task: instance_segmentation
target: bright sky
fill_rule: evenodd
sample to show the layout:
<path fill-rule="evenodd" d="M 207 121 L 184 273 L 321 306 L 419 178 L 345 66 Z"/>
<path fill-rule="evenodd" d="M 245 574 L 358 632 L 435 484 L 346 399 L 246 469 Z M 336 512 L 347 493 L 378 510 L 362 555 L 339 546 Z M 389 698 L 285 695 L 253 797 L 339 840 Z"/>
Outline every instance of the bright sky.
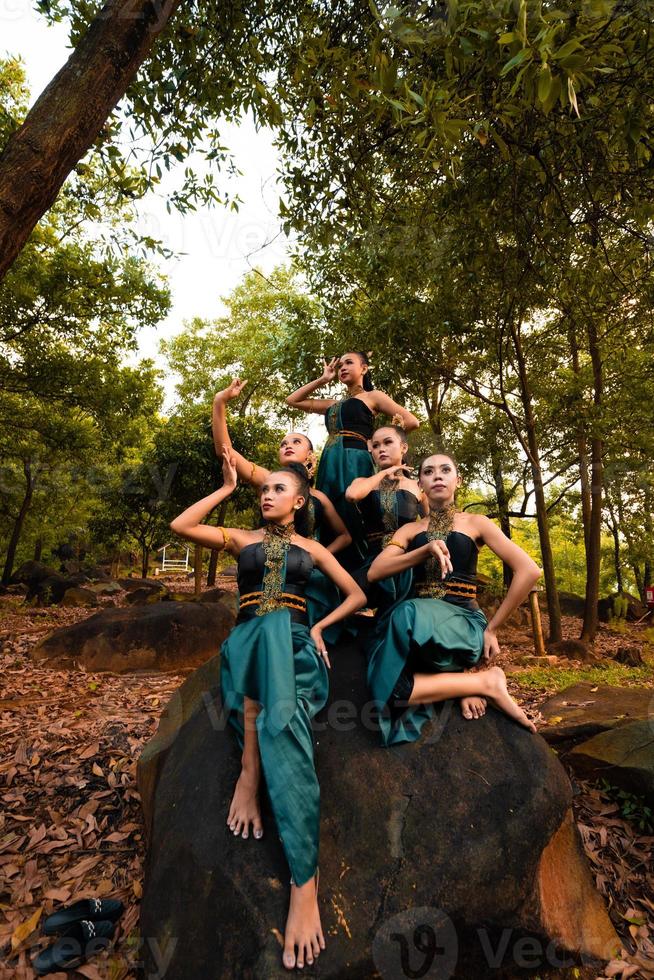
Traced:
<path fill-rule="evenodd" d="M 277 212 L 278 196 L 276 182 L 278 155 L 272 144 L 271 131 L 257 131 L 249 119 L 238 127 L 223 125 L 221 132 L 223 143 L 233 151 L 237 167 L 244 175 L 229 182 L 230 194 L 239 196 L 243 202 L 238 213 L 220 207 L 186 216 L 167 213 L 163 199 L 150 195 L 139 204 L 139 226 L 143 231 L 163 240 L 168 247 L 184 254 L 179 260 L 165 262 L 173 299 L 172 313 L 155 330 L 145 329 L 140 333 L 140 350 L 143 355 L 156 357 L 160 339 L 178 332 L 184 320 L 196 316 L 213 318 L 224 310 L 219 298 L 228 294 L 253 265 L 267 273 L 287 257 L 288 241 L 281 230 Z M 0 55 L 20 55 L 25 65 L 33 102 L 70 55 L 66 25 L 47 26 L 45 20 L 32 9 L 29 0 L 0 0 Z M 168 408 L 172 407 L 172 380 L 166 386 Z"/>

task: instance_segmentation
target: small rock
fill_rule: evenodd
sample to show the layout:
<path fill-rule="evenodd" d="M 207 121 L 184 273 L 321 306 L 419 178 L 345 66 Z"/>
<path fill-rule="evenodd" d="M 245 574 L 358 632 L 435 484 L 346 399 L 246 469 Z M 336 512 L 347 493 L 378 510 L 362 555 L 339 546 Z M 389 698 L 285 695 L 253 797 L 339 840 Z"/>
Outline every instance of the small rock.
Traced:
<path fill-rule="evenodd" d="M 590 646 L 579 640 L 564 640 L 547 645 L 548 652 L 554 655 L 567 658 L 573 660 L 578 660 L 584 663 L 594 662 L 596 658 Z"/>
<path fill-rule="evenodd" d="M 78 586 L 74 586 L 67 589 L 60 602 L 60 606 L 93 607 L 98 605 L 98 600 L 96 594 L 89 589 Z"/>
<path fill-rule="evenodd" d="M 540 712 L 547 724 L 540 732 L 550 743 L 565 741 L 577 741 L 638 719 L 649 720 L 654 713 L 654 695 L 650 689 L 633 687 L 625 688 L 581 682 L 569 687 L 548 699 L 539 706 Z"/>

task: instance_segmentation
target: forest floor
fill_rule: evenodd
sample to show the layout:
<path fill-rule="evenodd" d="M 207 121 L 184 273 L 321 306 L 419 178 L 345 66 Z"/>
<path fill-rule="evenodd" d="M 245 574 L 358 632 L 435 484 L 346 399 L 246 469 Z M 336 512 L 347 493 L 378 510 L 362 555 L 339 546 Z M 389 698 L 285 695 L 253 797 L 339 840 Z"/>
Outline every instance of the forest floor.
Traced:
<path fill-rule="evenodd" d="M 87 896 L 120 898 L 125 906 L 111 948 L 73 972 L 50 974 L 53 980 L 122 980 L 135 978 L 140 946 L 138 925 L 145 850 L 140 802 L 136 784 L 136 762 L 145 743 L 155 734 L 162 708 L 186 675 L 182 674 L 93 674 L 80 670 L 59 671 L 33 664 L 29 650 L 53 629 L 81 620 L 97 610 L 74 608 L 33 608 L 14 598 L 0 597 L 0 735 L 3 747 L 0 769 L 0 980 L 34 978 L 31 960 L 49 941 L 39 935 L 41 921 L 56 908 Z M 637 810 L 625 817 L 625 799 L 575 777 L 574 813 L 599 891 L 605 896 L 612 919 L 624 947 L 621 959 L 612 962 L 600 976 L 654 980 L 654 879 L 649 872 L 654 837 Z M 539 724 L 538 706 L 553 693 L 581 680 L 620 686 L 651 687 L 654 675 L 651 633 L 644 627 L 629 627 L 618 632 L 602 625 L 595 648 L 603 660 L 592 668 L 573 661 L 538 669 L 516 666 L 514 660 L 532 651 L 526 629 L 505 629 L 500 636 L 502 651 L 497 663 L 507 671 L 511 692 Z M 624 667 L 609 658 L 616 646 L 627 642 L 643 645 L 645 665 L 638 668 Z M 579 619 L 564 617 L 565 638 L 577 638 L 580 627 Z M 219 578 L 216 584 L 232 590 L 234 578 Z M 175 591 L 190 590 L 192 585 L 174 580 Z M 567 971 L 560 976 L 581 976 Z"/>

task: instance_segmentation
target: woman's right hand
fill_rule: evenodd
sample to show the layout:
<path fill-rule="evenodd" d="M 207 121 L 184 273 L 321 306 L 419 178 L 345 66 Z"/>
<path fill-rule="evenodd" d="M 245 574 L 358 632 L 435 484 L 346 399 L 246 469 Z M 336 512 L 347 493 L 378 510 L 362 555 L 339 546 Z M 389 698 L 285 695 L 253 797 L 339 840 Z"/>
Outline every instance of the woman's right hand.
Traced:
<path fill-rule="evenodd" d="M 404 477 L 409 478 L 411 473 L 410 467 L 406 464 L 402 463 L 380 471 L 381 474 L 390 479 L 394 480 L 398 480 Z"/>
<path fill-rule="evenodd" d="M 237 378 L 235 378 L 226 389 L 225 389 L 215 394 L 215 400 L 228 402 L 239 396 L 248 381 Z"/>
<path fill-rule="evenodd" d="M 323 373 L 320 380 L 324 383 L 331 382 L 336 378 L 340 361 L 340 357 L 334 357 L 330 361 L 324 360 L 324 366 Z"/>
<path fill-rule="evenodd" d="M 440 562 L 443 578 L 454 570 L 450 557 L 449 550 L 442 539 L 435 539 L 428 542 L 427 546 L 429 555 L 437 558 Z"/>

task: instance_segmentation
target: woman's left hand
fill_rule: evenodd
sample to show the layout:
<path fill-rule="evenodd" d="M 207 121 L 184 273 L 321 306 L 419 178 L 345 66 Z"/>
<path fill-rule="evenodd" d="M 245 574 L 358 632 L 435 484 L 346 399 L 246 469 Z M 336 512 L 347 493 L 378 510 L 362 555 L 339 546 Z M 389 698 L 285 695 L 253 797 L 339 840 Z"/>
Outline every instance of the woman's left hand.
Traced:
<path fill-rule="evenodd" d="M 222 468 L 223 476 L 223 486 L 233 490 L 237 484 L 237 478 L 236 459 L 233 450 L 229 447 L 225 446 L 223 449 L 223 464 Z"/>
<path fill-rule="evenodd" d="M 483 651 L 482 660 L 487 663 L 500 653 L 499 643 L 495 631 L 489 627 L 487 627 L 484 633 L 483 644 Z"/>
<path fill-rule="evenodd" d="M 316 625 L 310 631 L 310 635 L 317 649 L 319 655 L 324 661 L 329 668 L 331 668 L 331 664 L 329 659 L 327 649 L 322 634 L 322 630 L 320 626 Z"/>

